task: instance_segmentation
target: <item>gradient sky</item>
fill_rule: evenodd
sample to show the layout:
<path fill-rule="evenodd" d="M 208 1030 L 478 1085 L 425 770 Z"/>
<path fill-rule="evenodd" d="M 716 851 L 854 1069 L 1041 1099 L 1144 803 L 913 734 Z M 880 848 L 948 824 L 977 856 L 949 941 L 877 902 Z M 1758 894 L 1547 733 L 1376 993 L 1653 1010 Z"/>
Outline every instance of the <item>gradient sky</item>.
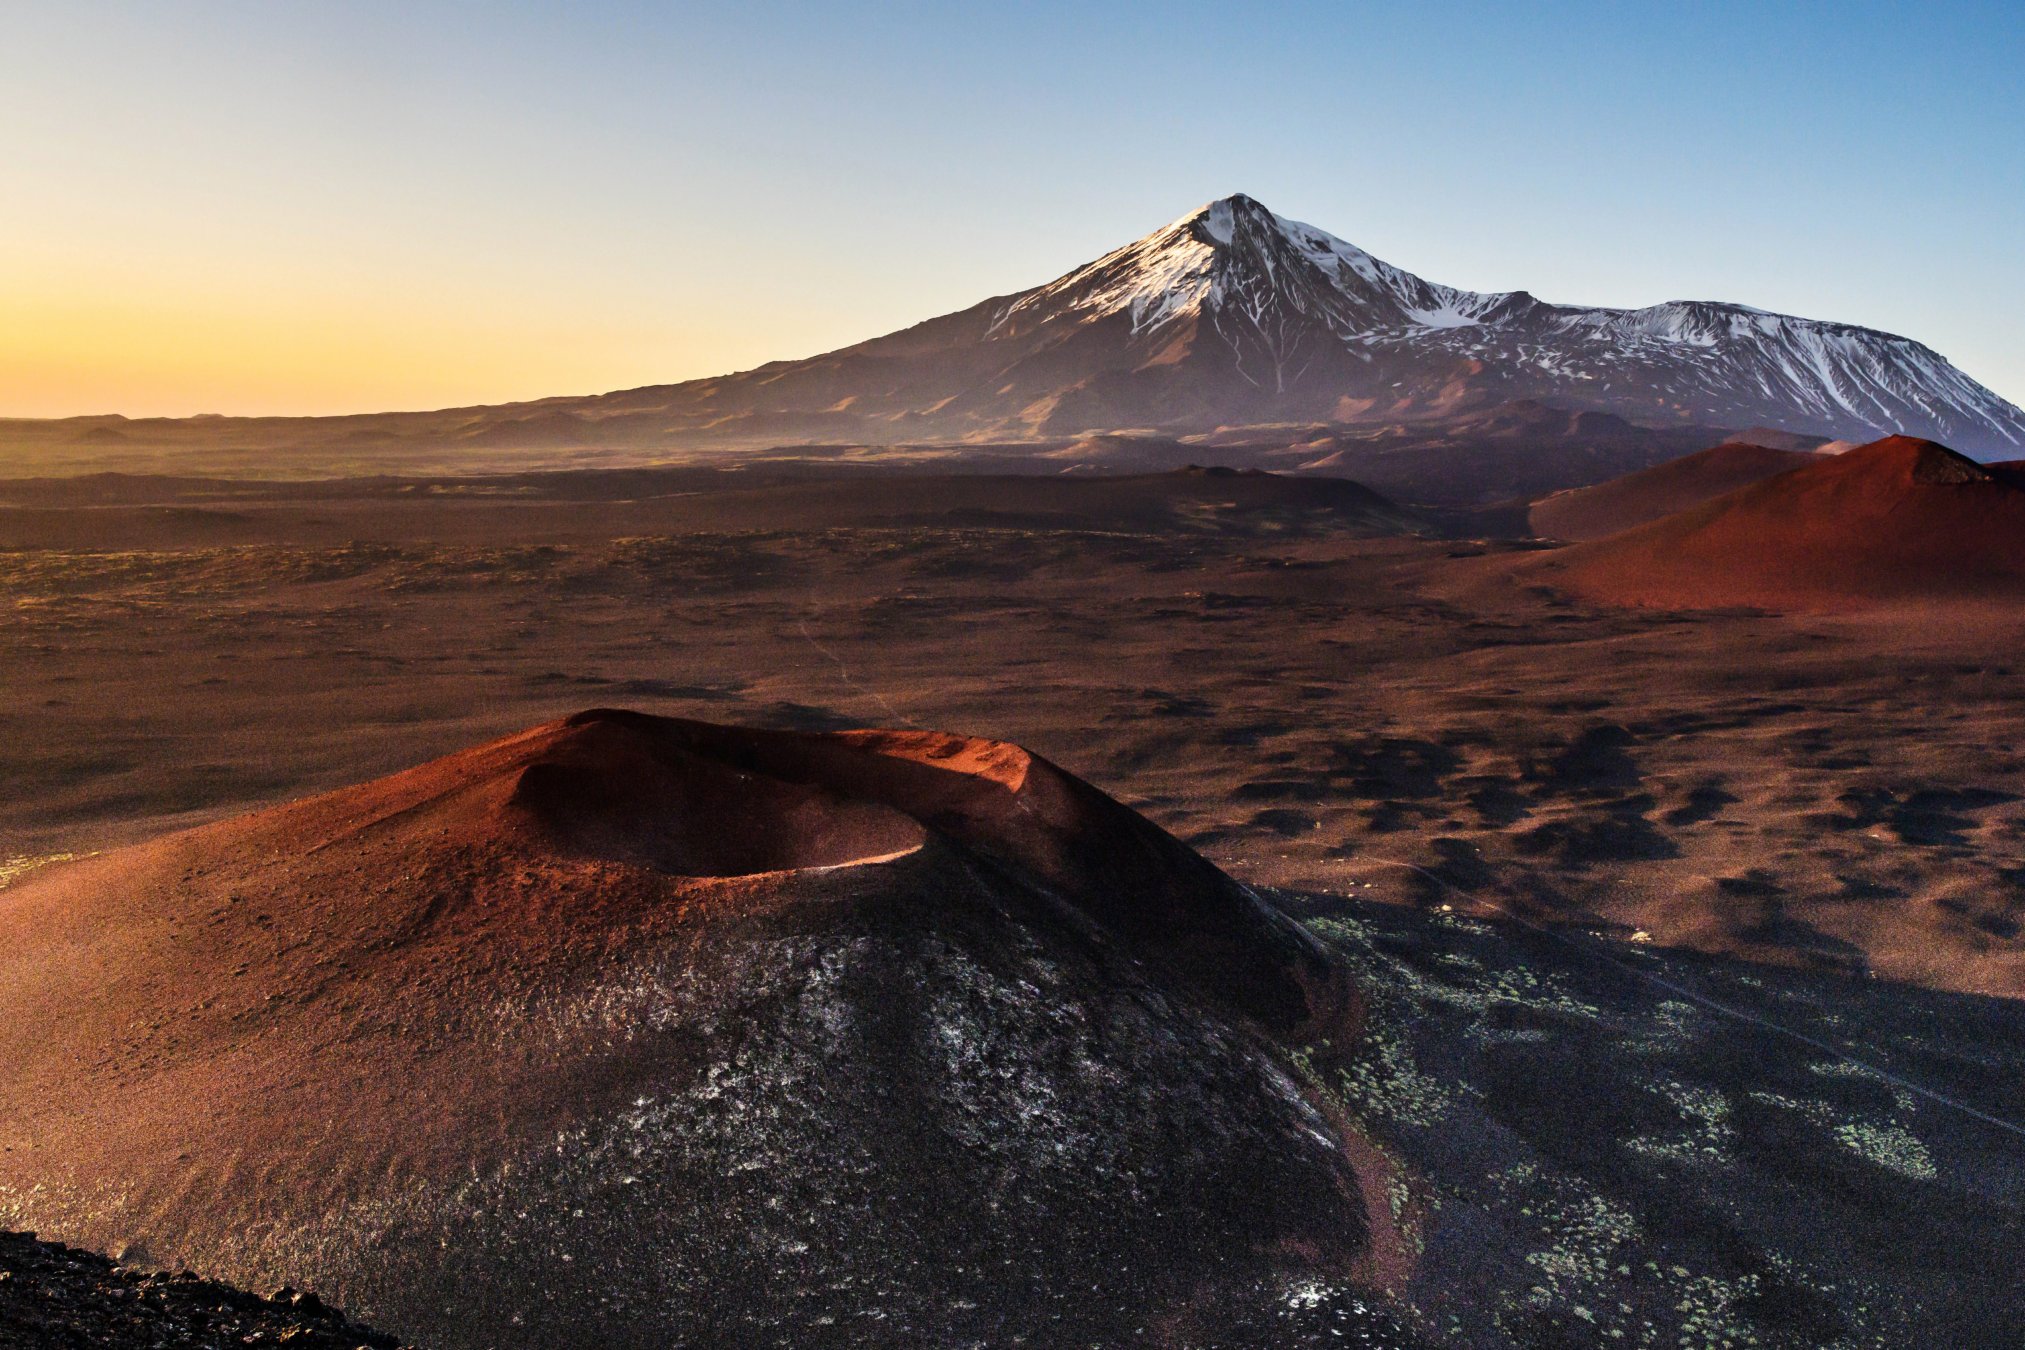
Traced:
<path fill-rule="evenodd" d="M 1871 325 L 1921 339 L 2015 403 L 2025 400 L 2025 31 L 2015 0 L 1986 3 L 1254 3 L 739 3 L 128 3 L 10 0 L 0 7 L 0 414 L 337 412 L 493 402 L 672 381 L 818 352 L 1047 280 L 1214 197 L 1241 190 L 1431 279 L 1479 289 L 1527 288 L 1550 300 L 1628 305 L 1704 297 Z"/>

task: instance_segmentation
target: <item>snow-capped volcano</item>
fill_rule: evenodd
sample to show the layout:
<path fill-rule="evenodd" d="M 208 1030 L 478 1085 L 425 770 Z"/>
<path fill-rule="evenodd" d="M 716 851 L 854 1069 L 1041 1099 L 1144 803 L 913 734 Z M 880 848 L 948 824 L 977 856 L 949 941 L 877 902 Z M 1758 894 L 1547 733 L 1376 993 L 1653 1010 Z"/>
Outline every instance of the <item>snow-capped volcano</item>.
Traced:
<path fill-rule="evenodd" d="M 1480 294 L 1428 283 L 1314 227 L 1280 217 L 1242 195 L 1216 201 L 1050 284 L 1018 296 L 1005 308 L 1004 321 L 1067 310 L 1093 317 L 1127 313 L 1136 333 L 1153 332 L 1172 320 L 1209 313 L 1221 330 L 1238 339 L 1267 337 L 1287 320 L 1299 318 L 1324 323 L 1337 338 L 1402 327 L 1446 327 L 1478 323 L 1507 296 Z"/>
<path fill-rule="evenodd" d="M 1151 365 L 1220 359 L 1234 378 L 1263 397 L 1240 396 L 1251 412 L 1282 402 L 1285 417 L 1393 415 L 1442 410 L 1482 398 L 1528 398 L 1655 422 L 1683 420 L 1726 426 L 1767 425 L 1848 437 L 1873 430 L 1907 430 L 1983 453 L 2016 454 L 2025 447 L 2025 415 L 1920 343 L 1878 331 L 1712 302 L 1671 302 L 1638 310 L 1561 306 L 1518 292 L 1480 293 L 1425 281 L 1315 227 L 1285 218 L 1242 195 L 1216 201 L 1052 283 L 999 302 L 983 337 L 1002 344 L 1078 326 L 1123 325 L 1127 348 Z"/>
<path fill-rule="evenodd" d="M 1481 294 L 1428 281 L 1242 195 L 1217 200 L 1054 281 L 823 355 L 685 383 L 501 406 L 331 419 L 98 420 L 0 424 L 0 445 L 152 447 L 334 447 L 351 461 L 361 445 L 526 453 L 582 448 L 656 456 L 813 444 L 831 446 L 1071 443 L 1093 433 L 1143 430 L 1168 439 L 1215 432 L 1261 446 L 1278 434 L 1293 462 L 1344 472 L 1350 461 L 1324 446 L 1303 460 L 1295 449 L 1343 433 L 1401 431 L 1405 438 L 1497 443 L 1502 467 L 1484 483 L 1449 483 L 1437 497 L 1570 486 L 1631 470 L 1751 427 L 1866 442 L 1889 432 L 1925 437 L 1988 458 L 2025 458 L 2025 414 L 1917 342 L 1872 330 L 1711 302 L 1672 302 L 1636 310 L 1548 304 L 1523 291 Z M 1566 464 L 1542 478 L 1519 461 L 1543 455 L 1548 441 L 1577 458 L 1609 445 L 1607 458 Z M 1367 455 L 1354 458 L 1358 475 L 1377 474 Z M 1527 423 L 1486 432 L 1482 421 Z"/>

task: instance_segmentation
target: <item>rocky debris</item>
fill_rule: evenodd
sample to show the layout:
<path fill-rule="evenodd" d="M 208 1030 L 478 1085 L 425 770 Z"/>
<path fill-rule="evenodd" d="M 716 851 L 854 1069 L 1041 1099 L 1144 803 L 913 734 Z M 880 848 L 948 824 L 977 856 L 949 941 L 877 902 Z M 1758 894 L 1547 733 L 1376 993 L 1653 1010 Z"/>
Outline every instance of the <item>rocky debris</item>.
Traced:
<path fill-rule="evenodd" d="M 303 1350 L 395 1350 L 400 1341 L 354 1323 L 310 1293 L 283 1288 L 266 1297 L 200 1278 L 191 1273 L 148 1272 L 115 1263 L 100 1255 L 38 1240 L 34 1233 L 0 1232 L 0 1342 L 13 1350 L 71 1350 L 75 1347 L 153 1347 L 195 1350 L 272 1346 Z"/>

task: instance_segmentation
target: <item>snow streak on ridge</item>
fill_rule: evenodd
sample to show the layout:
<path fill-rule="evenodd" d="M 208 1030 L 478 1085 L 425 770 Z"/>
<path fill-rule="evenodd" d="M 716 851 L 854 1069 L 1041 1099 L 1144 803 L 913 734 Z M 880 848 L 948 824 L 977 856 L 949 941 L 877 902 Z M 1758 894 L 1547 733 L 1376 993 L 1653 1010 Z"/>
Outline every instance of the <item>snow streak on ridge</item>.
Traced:
<path fill-rule="evenodd" d="M 1738 418 L 1826 430 L 1911 430 L 1989 450 L 2025 449 L 2025 414 L 1916 341 L 1856 326 L 1801 318 L 1720 302 L 1674 301 L 1637 309 L 1553 305 L 1521 292 L 1481 293 L 1425 281 L 1317 228 L 1283 217 L 1242 195 L 1215 201 L 1051 283 L 1015 297 L 995 315 L 988 337 L 1062 321 L 1084 324 L 1120 318 L 1134 339 L 1158 339 L 1191 323 L 1217 333 L 1235 351 L 1239 375 L 1257 388 L 1284 393 L 1317 367 L 1316 337 L 1361 359 L 1430 357 L 1482 364 L 1540 384 L 1535 397 L 1570 396 L 1593 405 L 1660 402 L 1686 413 L 1741 425 Z"/>

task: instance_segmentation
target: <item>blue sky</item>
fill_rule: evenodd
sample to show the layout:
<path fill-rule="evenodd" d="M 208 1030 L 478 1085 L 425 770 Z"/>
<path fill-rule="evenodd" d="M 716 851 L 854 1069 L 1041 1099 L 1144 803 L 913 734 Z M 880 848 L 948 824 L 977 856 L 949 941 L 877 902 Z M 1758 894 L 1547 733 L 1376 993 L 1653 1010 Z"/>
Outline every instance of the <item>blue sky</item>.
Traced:
<path fill-rule="evenodd" d="M 837 4 L 13 3 L 0 19 L 0 413 L 358 410 L 504 400 L 673 380 L 816 352 L 1048 279 L 1213 197 L 1241 190 L 1434 280 L 1593 304 L 1717 297 L 1919 337 L 2015 402 L 2025 387 L 2025 17 L 2004 4 L 1104 4 Z"/>

